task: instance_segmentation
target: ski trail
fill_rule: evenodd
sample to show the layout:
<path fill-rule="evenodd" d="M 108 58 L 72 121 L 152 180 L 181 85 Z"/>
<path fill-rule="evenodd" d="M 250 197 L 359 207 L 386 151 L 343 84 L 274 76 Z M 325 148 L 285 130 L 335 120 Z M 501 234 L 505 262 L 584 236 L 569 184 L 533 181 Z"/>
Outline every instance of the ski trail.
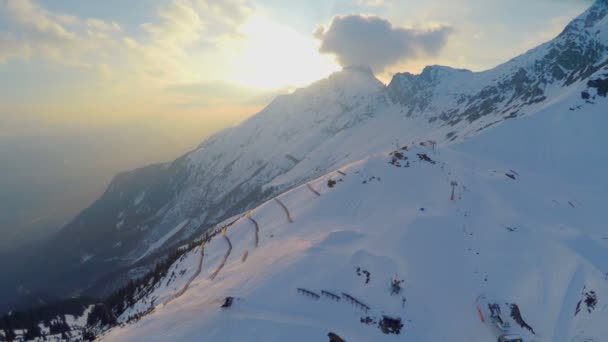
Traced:
<path fill-rule="evenodd" d="M 186 292 L 190 285 L 199 274 L 201 273 L 204 256 L 204 243 L 205 242 L 201 243 L 201 249 L 200 256 L 196 272 L 192 275 L 192 276 L 186 283 L 183 288 L 164 302 L 163 301 L 163 305 L 166 305 L 175 299 L 179 298 L 181 296 Z"/>
<path fill-rule="evenodd" d="M 605 274 L 608 270 L 608 249 L 607 249 L 592 239 L 588 236 L 580 236 L 566 241 L 566 243 L 573 251 L 593 265 L 600 273 Z"/>
<path fill-rule="evenodd" d="M 477 297 L 475 301 L 476 309 L 481 322 L 484 323 L 485 323 L 485 318 L 483 314 L 483 311 L 479 303 L 480 299 L 485 298 L 485 295 L 481 295 Z"/>
<path fill-rule="evenodd" d="M 259 225 L 257 221 L 251 217 L 250 213 L 247 217 L 255 226 L 255 234 L 254 247 L 257 248 L 259 244 Z"/>
<path fill-rule="evenodd" d="M 275 198 L 275 201 L 282 207 L 286 214 L 287 218 L 289 222 L 289 223 L 293 223 L 293 220 L 290 215 L 288 208 L 277 198 Z"/>
<path fill-rule="evenodd" d="M 553 341 L 560 342 L 567 342 L 569 337 L 570 329 L 570 321 L 574 314 L 576 305 L 580 291 L 583 289 L 585 280 L 583 267 L 579 265 L 574 273 L 566 290 L 559 315 L 553 333 Z"/>
<path fill-rule="evenodd" d="M 323 327 L 326 323 L 316 318 L 304 314 L 281 312 L 277 312 L 271 309 L 239 304 L 239 310 L 232 314 L 232 317 L 243 319 L 250 319 L 258 321 L 268 321 L 297 326 L 315 327 L 319 328 Z"/>
<path fill-rule="evenodd" d="M 228 248 L 226 253 L 224 256 L 222 261 L 214 273 L 211 275 L 210 280 L 214 280 L 224 266 L 232 250 L 232 245 L 230 239 L 224 234 L 223 236 L 225 240 L 228 244 Z"/>
<path fill-rule="evenodd" d="M 308 189 L 316 195 L 319 196 L 321 196 L 321 194 L 317 191 L 308 183 L 306 185 Z"/>

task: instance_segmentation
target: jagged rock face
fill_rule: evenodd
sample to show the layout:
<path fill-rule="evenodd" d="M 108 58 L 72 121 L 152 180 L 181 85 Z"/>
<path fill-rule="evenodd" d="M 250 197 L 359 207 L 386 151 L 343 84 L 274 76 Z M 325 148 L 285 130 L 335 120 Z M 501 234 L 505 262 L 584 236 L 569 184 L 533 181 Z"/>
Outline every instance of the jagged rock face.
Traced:
<path fill-rule="evenodd" d="M 397 74 L 388 87 L 388 92 L 392 101 L 404 107 L 407 114 L 423 116 L 430 121 L 440 120 L 449 125 L 453 126 L 463 121 L 470 123 L 491 114 L 498 117 L 512 118 L 526 113 L 526 108 L 547 100 L 547 91 L 552 87 L 565 87 L 586 79 L 608 64 L 607 18 L 608 8 L 606 1 L 599 1 L 589 10 L 569 24 L 557 38 L 526 53 L 492 70 L 479 73 L 434 66 L 426 68 L 420 75 L 404 74 Z"/>
<path fill-rule="evenodd" d="M 598 1 L 586 14 L 581 16 L 570 23 L 558 37 L 552 45 L 547 55 L 541 62 L 538 71 L 547 73 L 547 69 L 551 68 L 551 75 L 555 80 L 564 81 L 562 85 L 568 85 L 587 78 L 608 63 L 607 55 L 608 49 L 606 38 L 608 33 L 605 27 L 607 22 L 608 8 L 606 1 Z"/>
<path fill-rule="evenodd" d="M 437 108 L 434 102 L 434 97 L 438 87 L 448 79 L 455 78 L 459 78 L 462 82 L 466 82 L 473 77 L 473 73 L 468 70 L 460 70 L 437 66 L 426 67 L 420 75 L 415 75 L 408 73 L 401 73 L 394 76 L 387 89 L 389 96 L 393 102 L 401 105 L 407 108 L 407 115 L 409 116 L 435 110 Z"/>

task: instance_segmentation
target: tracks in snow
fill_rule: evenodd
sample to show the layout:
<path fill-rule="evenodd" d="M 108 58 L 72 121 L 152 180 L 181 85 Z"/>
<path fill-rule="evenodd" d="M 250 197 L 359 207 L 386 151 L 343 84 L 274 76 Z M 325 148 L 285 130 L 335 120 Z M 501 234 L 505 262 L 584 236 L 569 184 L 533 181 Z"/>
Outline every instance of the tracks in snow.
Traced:
<path fill-rule="evenodd" d="M 202 242 L 200 248 L 201 246 L 201 249 L 197 270 L 187 282 L 182 289 L 165 301 L 164 300 L 163 305 L 165 305 L 183 295 L 187 290 L 194 279 L 201 273 L 204 256 L 204 242 Z"/>
<path fill-rule="evenodd" d="M 583 289 L 585 281 L 585 273 L 582 265 L 579 265 L 574 273 L 564 294 L 564 298 L 561 307 L 557 322 L 554 329 L 553 336 L 553 341 L 560 342 L 566 342 L 570 336 L 570 323 L 575 311 L 577 301 L 581 290 Z"/>
<path fill-rule="evenodd" d="M 224 232 L 223 236 L 227 243 L 228 247 L 226 254 L 224 256 L 222 261 L 218 267 L 211 276 L 209 280 L 214 280 L 220 272 L 224 266 L 232 251 L 232 244 L 230 240 L 226 234 L 228 226 Z M 255 237 L 254 244 L 257 249 L 259 242 L 259 223 L 248 214 L 247 217 L 255 226 Z M 283 209 L 290 224 L 294 222 L 287 207 L 276 197 L 275 200 Z"/>
<path fill-rule="evenodd" d="M 258 222 L 250 216 L 252 215 L 248 213 L 247 217 L 255 226 L 255 233 L 254 248 L 257 248 L 259 244 L 259 231 L 260 231 Z"/>
<path fill-rule="evenodd" d="M 308 183 L 306 185 L 308 189 L 316 195 L 319 196 L 321 196 L 321 194 L 317 191 Z"/>
<path fill-rule="evenodd" d="M 275 198 L 275 200 L 283 209 L 285 213 L 289 223 L 293 223 L 293 219 L 291 218 L 290 213 L 287 207 L 277 198 Z"/>
<path fill-rule="evenodd" d="M 204 246 L 205 242 L 201 242 L 201 252 L 196 272 L 193 275 L 187 282 L 182 289 L 163 302 L 163 306 L 182 296 L 188 289 L 190 285 L 199 274 L 201 273 L 204 256 Z M 225 265 L 232 251 L 233 246 L 230 240 L 226 234 L 227 230 L 234 222 L 238 221 L 238 218 L 225 228 L 223 236 L 228 245 L 228 248 L 220 264 L 210 277 L 210 280 L 214 280 L 219 274 Z M 249 213 L 245 216 L 255 225 L 255 231 L 254 246 L 256 249 L 259 245 L 259 234 L 260 230 L 258 222 L 251 217 L 251 213 Z M 276 198 L 275 201 L 281 206 L 285 213 L 289 223 L 293 223 L 293 220 L 288 209 L 283 202 Z M 309 189 L 318 196 L 322 195 L 308 184 L 306 184 Z M 243 260 L 247 260 L 245 256 Z"/>
<path fill-rule="evenodd" d="M 229 238 L 224 234 L 223 235 L 223 236 L 225 240 L 228 244 L 228 248 L 226 253 L 224 256 L 222 261 L 218 267 L 211 276 L 209 280 L 214 280 L 220 272 L 224 266 L 232 250 L 232 244 Z"/>

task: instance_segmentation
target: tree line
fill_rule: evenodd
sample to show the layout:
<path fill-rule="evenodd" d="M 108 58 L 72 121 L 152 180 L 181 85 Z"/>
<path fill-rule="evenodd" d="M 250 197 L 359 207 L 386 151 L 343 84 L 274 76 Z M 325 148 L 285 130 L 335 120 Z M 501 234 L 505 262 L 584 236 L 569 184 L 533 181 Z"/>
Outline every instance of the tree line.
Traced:
<path fill-rule="evenodd" d="M 54 335 L 61 334 L 62 338 L 67 339 L 70 332 L 76 329 L 81 329 L 82 340 L 95 340 L 95 333 L 117 325 L 119 317 L 131 306 L 151 292 L 159 281 L 166 276 L 172 265 L 186 254 L 201 244 L 203 240 L 198 239 L 190 242 L 186 248 L 179 248 L 156 263 L 153 268 L 140 278 L 130 280 L 123 286 L 104 299 L 97 299 L 89 297 L 79 297 L 67 299 L 24 311 L 9 312 L 0 318 L 0 341 L 12 341 L 18 338 L 16 330 L 21 330 L 23 339 L 30 340 L 37 338 L 43 338 L 47 335 Z M 77 317 L 82 316 L 87 308 L 93 306 L 87 318 L 86 327 L 74 327 L 69 325 L 64 316 L 69 315 Z M 48 333 L 43 332 L 39 325 L 45 325 L 48 329 Z M 209 240 L 213 236 L 207 236 L 204 240 Z"/>

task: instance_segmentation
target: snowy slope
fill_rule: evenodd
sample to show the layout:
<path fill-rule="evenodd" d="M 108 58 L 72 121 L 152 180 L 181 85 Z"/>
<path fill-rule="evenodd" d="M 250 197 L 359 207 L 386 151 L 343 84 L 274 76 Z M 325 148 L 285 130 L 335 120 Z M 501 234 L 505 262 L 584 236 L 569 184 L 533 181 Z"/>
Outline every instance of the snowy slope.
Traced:
<path fill-rule="evenodd" d="M 522 335 L 525 341 L 603 341 L 606 334 L 608 286 L 608 234 L 605 229 L 606 215 L 603 206 L 608 184 L 596 169 L 607 170 L 606 140 L 597 127 L 605 127 L 607 102 L 600 98 L 596 104 L 576 111 L 569 110 L 571 98 L 567 97 L 530 117 L 518 119 L 461 143 L 438 148 L 410 145 L 407 151 L 373 154 L 278 196 L 251 211 L 251 217 L 259 226 L 259 246 L 255 248 L 255 223 L 244 216 L 204 246 L 203 270 L 182 296 L 157 308 L 138 322 L 110 330 L 101 339 L 105 341 L 201 341 L 323 341 L 331 331 L 348 341 L 495 341 L 497 332 L 479 320 L 474 301 L 482 293 L 502 304 L 517 304 L 526 323 L 532 327 L 536 335 L 512 322 L 514 332 Z M 404 326 L 399 335 L 383 333 L 377 323 L 385 315 L 401 318 Z M 400 295 L 390 295 L 391 279 L 405 280 Z M 588 173 L 572 172 L 587 154 Z M 231 308 L 219 308 L 226 296 L 237 297 Z M 303 294 L 298 287 L 321 295 L 318 299 Z M 339 295 L 338 301 L 322 295 L 321 290 Z M 589 134 L 573 140 L 571 135 L 581 131 Z M 450 200 L 452 181 L 456 182 L 454 200 Z M 343 292 L 366 306 L 354 305 Z M 287 208 L 294 223 L 290 223 L 281 203 Z M 598 303 L 586 299 L 593 294 Z M 360 322 L 369 316 L 371 324 Z M 551 126 L 552 135 L 543 134 Z"/>
<path fill-rule="evenodd" d="M 189 224 L 189 220 L 185 220 L 176 226 L 164 236 L 148 247 L 148 250 L 137 259 L 138 260 L 139 260 L 145 257 L 155 250 L 159 248 L 176 234 Z"/>
<path fill-rule="evenodd" d="M 121 267 L 140 267 L 229 218 L 244 212 L 283 192 L 343 166 L 412 142 L 434 140 L 440 147 L 458 143 L 476 150 L 475 156 L 484 160 L 494 156 L 478 149 L 493 147 L 502 154 L 499 161 L 511 163 L 530 162 L 529 167 L 536 172 L 542 169 L 558 170 L 554 177 L 564 178 L 574 175 L 587 180 L 587 172 L 595 177 L 602 173 L 600 167 L 585 168 L 586 163 L 595 163 L 603 156 L 601 150 L 587 148 L 580 150 L 577 143 L 581 136 L 601 137 L 601 126 L 582 120 L 571 120 L 571 127 L 580 127 L 576 131 L 564 125 L 563 133 L 572 143 L 564 146 L 564 151 L 551 155 L 538 148 L 537 158 L 521 161 L 519 157 L 527 148 L 526 140 L 533 137 L 548 150 L 554 142 L 541 139 L 550 131 L 555 133 L 554 140 L 563 137 L 542 125 L 557 125 L 561 117 L 571 114 L 581 117 L 604 109 L 608 76 L 608 1 L 600 0 L 574 21 L 555 39 L 488 71 L 473 72 L 440 66 L 427 67 L 420 75 L 397 74 L 388 85 L 381 84 L 368 69 L 348 68 L 291 94 L 279 97 L 260 112 L 238 126 L 225 130 L 206 140 L 198 148 L 173 162 L 149 167 L 118 176 L 99 200 L 70 223 L 43 255 L 56 256 L 56 283 L 65 282 L 60 290 L 65 293 L 94 284 L 89 294 L 106 295 L 118 281 L 95 281 Z M 562 113 L 518 131 L 507 129 L 520 120 L 530 120 L 547 111 Z M 505 132 L 501 140 L 492 140 L 493 132 Z M 573 162 L 564 164 L 563 158 L 572 158 Z M 82 264 L 84 256 L 93 256 Z M 587 139 L 589 146 L 597 143 Z M 583 157 L 594 152 L 593 158 Z"/>
<path fill-rule="evenodd" d="M 192 233 L 194 228 L 212 224 L 270 197 L 345 164 L 384 150 L 389 146 L 398 146 L 416 140 L 431 139 L 440 144 L 465 139 L 486 128 L 511 119 L 540 111 L 565 97 L 578 100 L 572 106 L 581 106 L 581 93 L 587 91 L 594 97 L 598 92 L 588 86 L 589 80 L 608 78 L 608 2 L 601 0 L 576 19 L 555 39 L 488 71 L 478 73 L 441 66 L 429 66 L 419 75 L 397 74 L 388 86 L 382 85 L 368 69 L 348 68 L 295 93 L 277 98 L 264 110 L 237 127 L 226 130 L 209 139 L 186 157 L 186 168 L 193 171 L 186 176 L 185 185 L 172 202 L 161 211 L 157 230 L 167 231 L 186 218 L 193 219 L 192 229 L 184 230 L 184 237 Z M 158 239 L 165 234 L 152 234 L 151 239 Z"/>

